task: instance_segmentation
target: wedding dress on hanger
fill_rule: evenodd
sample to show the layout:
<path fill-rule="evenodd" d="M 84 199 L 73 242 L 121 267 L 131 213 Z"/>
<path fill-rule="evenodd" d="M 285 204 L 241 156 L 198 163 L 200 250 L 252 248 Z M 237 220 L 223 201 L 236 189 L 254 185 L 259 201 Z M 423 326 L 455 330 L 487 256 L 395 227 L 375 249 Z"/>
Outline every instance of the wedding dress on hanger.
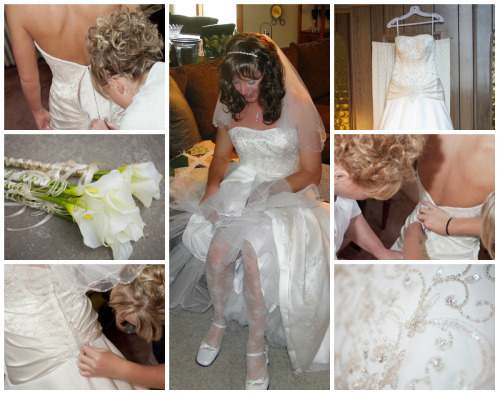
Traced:
<path fill-rule="evenodd" d="M 102 377 L 87 378 L 80 375 L 78 365 L 78 357 L 83 345 L 88 342 L 94 347 L 106 349 L 122 357 L 120 352 L 103 333 L 89 298 L 84 294 L 88 290 L 108 290 L 119 282 L 131 282 L 140 272 L 142 265 L 98 265 L 71 265 L 67 264 L 45 265 L 9 265 L 4 265 L 4 337 L 5 389 L 26 390 L 42 390 L 147 389 L 124 381 Z"/>
<path fill-rule="evenodd" d="M 380 130 L 454 130 L 445 101 L 444 91 L 434 63 L 434 37 L 425 33 L 414 37 L 400 36 L 396 37 L 396 57 L 391 80 L 386 96 L 386 102 L 380 125 Z"/>
<path fill-rule="evenodd" d="M 413 264 L 339 265 L 335 264 L 335 349 L 335 389 L 424 390 L 495 389 L 495 265 L 455 265 Z"/>
<path fill-rule="evenodd" d="M 92 119 L 102 119 L 107 118 L 111 123 L 119 124 L 124 112 L 122 108 L 109 99 L 106 99 L 97 92 L 93 87 L 90 72 L 90 66 L 86 66 L 54 57 L 42 50 L 38 44 L 34 42 L 36 47 L 40 52 L 51 69 L 52 75 L 52 82 L 50 90 L 49 103 L 49 112 L 51 116 L 51 125 L 53 129 L 60 130 L 88 130 Z"/>

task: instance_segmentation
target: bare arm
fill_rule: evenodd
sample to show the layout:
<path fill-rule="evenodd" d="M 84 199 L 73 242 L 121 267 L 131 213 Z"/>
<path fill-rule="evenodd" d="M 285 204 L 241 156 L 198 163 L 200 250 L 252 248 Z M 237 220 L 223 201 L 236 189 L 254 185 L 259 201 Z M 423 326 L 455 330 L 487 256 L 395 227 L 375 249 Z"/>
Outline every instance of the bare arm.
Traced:
<path fill-rule="evenodd" d="M 227 131 L 225 128 L 219 127 L 217 130 L 215 150 L 209 170 L 206 190 L 204 195 L 200 202 L 200 204 L 210 196 L 217 192 L 224 177 L 226 169 L 230 162 L 230 157 L 233 147 L 231 140 Z"/>
<path fill-rule="evenodd" d="M 46 109 L 43 108 L 41 100 L 41 91 L 36 53 L 36 49 L 33 40 L 23 25 L 22 10 L 23 5 L 6 5 L 6 14 L 11 36 L 13 50 L 20 79 L 22 90 L 39 129 L 46 129 L 50 128 L 50 116 Z"/>
<path fill-rule="evenodd" d="M 423 259 L 422 255 L 420 251 L 420 246 L 421 242 L 425 239 L 425 235 L 423 231 L 422 226 L 419 222 L 414 222 L 407 227 L 405 231 L 403 250 L 403 259 L 408 260 L 419 260 Z"/>
<path fill-rule="evenodd" d="M 345 234 L 345 235 L 360 247 L 373 255 L 378 259 L 402 259 L 402 254 L 398 251 L 393 251 L 385 248 L 383 244 L 370 227 L 361 213 L 359 215 L 351 219 L 350 224 Z"/>
<path fill-rule="evenodd" d="M 297 192 L 312 184 L 319 185 L 321 177 L 321 168 L 322 164 L 321 159 L 321 152 L 316 152 L 305 150 L 300 150 L 299 153 L 301 168 L 301 170 L 287 177 L 286 180 L 291 188 L 292 192 Z"/>

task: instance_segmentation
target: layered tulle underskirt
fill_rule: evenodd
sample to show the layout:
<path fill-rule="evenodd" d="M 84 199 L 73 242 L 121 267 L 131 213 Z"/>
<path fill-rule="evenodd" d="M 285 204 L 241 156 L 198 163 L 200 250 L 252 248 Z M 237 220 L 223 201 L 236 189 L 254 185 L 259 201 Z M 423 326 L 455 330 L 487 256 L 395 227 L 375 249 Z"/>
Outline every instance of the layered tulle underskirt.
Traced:
<path fill-rule="evenodd" d="M 199 202 L 204 193 L 204 184 L 185 179 L 175 179 L 170 184 L 171 204 L 170 231 L 170 308 L 173 313 L 182 309 L 197 312 L 206 311 L 211 305 L 205 274 L 205 263 L 210 246 L 216 242 L 226 264 L 235 263 L 235 278 L 223 312 L 228 319 L 241 325 L 248 325 L 248 316 L 243 295 L 243 269 L 242 253 L 257 259 L 260 273 L 260 281 L 265 303 L 269 313 L 266 326 L 266 338 L 272 346 L 287 346 L 293 370 L 320 370 L 329 369 L 329 204 L 319 201 L 316 186 L 310 186 L 297 193 L 281 192 L 266 199 L 264 203 L 254 204 L 247 202 L 252 192 L 271 180 L 258 174 L 254 169 L 239 163 L 231 163 L 219 190 L 200 206 Z"/>

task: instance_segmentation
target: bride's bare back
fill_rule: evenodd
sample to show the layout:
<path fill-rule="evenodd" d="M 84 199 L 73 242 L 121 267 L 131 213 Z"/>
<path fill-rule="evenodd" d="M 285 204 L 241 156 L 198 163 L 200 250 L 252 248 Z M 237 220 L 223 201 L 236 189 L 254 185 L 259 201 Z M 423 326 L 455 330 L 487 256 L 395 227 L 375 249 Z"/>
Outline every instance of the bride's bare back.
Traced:
<path fill-rule="evenodd" d="M 90 60 L 86 46 L 86 38 L 89 28 L 95 23 L 98 16 L 108 14 L 121 8 L 120 4 L 108 5 L 95 4 L 91 5 L 6 5 L 10 25 L 14 23 L 26 31 L 29 36 L 48 54 L 57 58 L 88 66 Z M 127 5 L 130 11 L 135 11 L 135 5 Z"/>
<path fill-rule="evenodd" d="M 490 193 L 494 190 L 494 170 L 495 166 L 494 153 L 494 135 L 469 134 L 467 135 L 430 135 L 422 156 L 418 161 L 418 173 L 422 184 L 437 205 L 455 207 L 472 207 L 482 204 Z"/>

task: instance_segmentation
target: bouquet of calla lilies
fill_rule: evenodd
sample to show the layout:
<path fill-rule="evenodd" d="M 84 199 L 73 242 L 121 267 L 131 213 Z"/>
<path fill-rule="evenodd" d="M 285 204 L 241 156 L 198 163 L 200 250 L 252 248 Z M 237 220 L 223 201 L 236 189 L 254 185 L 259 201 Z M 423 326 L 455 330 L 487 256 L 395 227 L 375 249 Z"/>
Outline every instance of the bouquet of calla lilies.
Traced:
<path fill-rule="evenodd" d="M 133 164 L 118 169 L 99 171 L 97 165 L 79 165 L 71 162 L 59 164 L 48 164 L 20 159 L 5 158 L 5 166 L 24 168 L 20 171 L 5 170 L 4 181 L 4 197 L 26 207 L 30 207 L 77 222 L 83 236 L 84 244 L 92 248 L 106 246 L 112 249 L 114 259 L 128 259 L 132 253 L 132 241 L 136 241 L 143 237 L 144 224 L 141 218 L 139 209 L 134 200 L 133 195 L 146 207 L 150 207 L 153 198 L 160 199 L 159 183 L 163 177 L 156 169 L 152 162 Z M 67 183 L 68 177 L 76 175 L 81 177 L 77 186 Z"/>

